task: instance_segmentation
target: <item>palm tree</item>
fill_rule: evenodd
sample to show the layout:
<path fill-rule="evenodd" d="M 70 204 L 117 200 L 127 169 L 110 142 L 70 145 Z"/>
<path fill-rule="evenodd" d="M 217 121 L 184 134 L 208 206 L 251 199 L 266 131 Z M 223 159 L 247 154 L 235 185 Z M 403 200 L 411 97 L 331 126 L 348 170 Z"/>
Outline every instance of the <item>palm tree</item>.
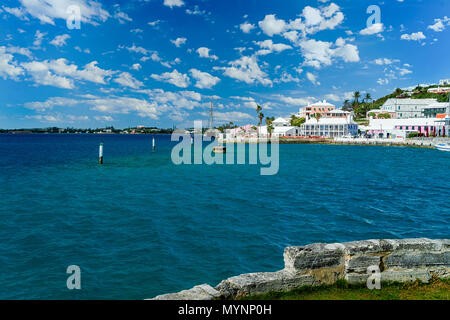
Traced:
<path fill-rule="evenodd" d="M 371 94 L 370 93 L 366 93 L 364 100 L 366 102 L 368 102 L 372 100 Z"/>
<path fill-rule="evenodd" d="M 259 128 L 259 133 L 261 130 L 262 119 L 264 118 L 264 114 L 260 111 L 262 111 L 262 107 L 259 105 L 257 105 L 256 112 L 257 112 L 257 116 Z"/>
<path fill-rule="evenodd" d="M 345 111 L 352 111 L 352 107 L 349 100 L 347 99 L 344 101 L 344 105 L 342 109 Z"/>
<path fill-rule="evenodd" d="M 266 116 L 265 121 L 267 127 L 267 131 L 270 137 L 271 137 L 272 133 L 274 128 L 272 124 L 275 119 L 275 117 L 267 117 Z"/>
<path fill-rule="evenodd" d="M 265 122 L 267 126 L 271 125 L 275 118 L 273 117 L 266 117 L 265 120 Z"/>
<path fill-rule="evenodd" d="M 264 115 L 261 111 L 258 116 L 259 120 L 259 133 L 261 130 L 261 126 L 263 118 L 264 118 Z"/>
<path fill-rule="evenodd" d="M 359 91 L 355 91 L 353 95 L 354 101 L 354 102 L 357 106 L 359 103 L 359 99 L 361 96 L 360 92 Z"/>
<path fill-rule="evenodd" d="M 268 124 L 267 130 L 269 134 L 270 139 L 271 138 L 273 130 L 274 130 L 274 127 L 271 123 L 269 126 Z"/>
<path fill-rule="evenodd" d="M 259 119 L 259 115 L 262 110 L 262 107 L 259 105 L 257 105 L 256 110 L 257 116 Z"/>
<path fill-rule="evenodd" d="M 319 121 L 322 115 L 320 113 L 316 113 L 315 116 L 316 120 Z"/>

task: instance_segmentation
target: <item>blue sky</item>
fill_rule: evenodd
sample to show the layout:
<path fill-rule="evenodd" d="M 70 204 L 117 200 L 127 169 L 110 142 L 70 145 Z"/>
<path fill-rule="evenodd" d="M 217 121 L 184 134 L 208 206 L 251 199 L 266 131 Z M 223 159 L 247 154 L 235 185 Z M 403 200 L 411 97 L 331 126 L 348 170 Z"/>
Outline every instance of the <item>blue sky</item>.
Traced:
<path fill-rule="evenodd" d="M 450 65 L 448 61 L 450 20 L 445 14 L 450 12 L 450 2 L 446 0 L 388 0 L 384 1 L 318 0 L 313 1 L 225 0 L 139 0 L 117 1 L 63 0 L 5 0 L 0 6 L 0 128 L 46 127 L 50 126 L 90 128 L 112 125 L 119 128 L 140 125 L 164 127 L 191 127 L 196 119 L 207 120 L 210 101 L 214 103 L 216 124 L 232 121 L 238 124 L 256 123 L 255 105 L 260 103 L 266 116 L 287 116 L 309 102 L 326 99 L 340 107 L 353 91 L 369 92 L 373 97 L 380 97 L 396 89 L 436 82 L 450 77 Z M 72 5 L 80 7 L 80 29 L 68 28 L 67 21 L 73 11 L 66 11 Z M 381 18 L 367 25 L 369 5 L 379 5 Z"/>

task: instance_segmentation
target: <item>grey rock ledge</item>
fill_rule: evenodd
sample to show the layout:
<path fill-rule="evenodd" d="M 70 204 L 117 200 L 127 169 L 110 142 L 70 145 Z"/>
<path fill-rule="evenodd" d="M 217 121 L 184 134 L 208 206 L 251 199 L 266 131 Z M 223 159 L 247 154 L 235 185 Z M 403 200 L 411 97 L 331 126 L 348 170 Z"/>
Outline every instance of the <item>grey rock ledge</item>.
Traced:
<path fill-rule="evenodd" d="M 285 269 L 273 272 L 250 273 L 232 277 L 222 281 L 214 288 L 207 284 L 200 285 L 188 290 L 175 293 L 161 295 L 154 298 L 156 300 L 200 300 L 233 299 L 276 291 L 286 291 L 301 287 L 335 283 L 338 279 L 345 279 L 351 284 L 365 283 L 368 277 L 367 268 L 374 265 L 380 268 L 382 281 L 392 281 L 405 282 L 419 280 L 427 283 L 434 275 L 440 278 L 450 278 L 450 239 L 433 240 L 424 238 L 404 239 L 395 240 L 391 239 L 369 240 L 330 244 L 318 243 L 302 246 L 285 248 L 284 253 Z"/>

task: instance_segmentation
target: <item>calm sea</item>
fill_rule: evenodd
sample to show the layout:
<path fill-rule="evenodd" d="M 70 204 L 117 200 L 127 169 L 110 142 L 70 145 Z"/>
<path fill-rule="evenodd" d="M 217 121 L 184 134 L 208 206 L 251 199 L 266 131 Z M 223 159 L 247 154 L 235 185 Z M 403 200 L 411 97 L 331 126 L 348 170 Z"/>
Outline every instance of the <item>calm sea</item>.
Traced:
<path fill-rule="evenodd" d="M 260 176 L 260 167 L 252 165 L 173 165 L 170 158 L 171 147 L 170 136 L 156 136 L 157 152 L 151 150 L 151 136 L 99 135 L 0 135 L 0 299 L 141 299 L 189 288 L 202 283 L 217 284 L 220 280 L 242 273 L 279 270 L 283 267 L 283 248 L 289 245 L 302 245 L 315 242 L 337 242 L 375 238 L 395 238 L 416 237 L 449 238 L 450 205 L 449 153 L 428 149 L 351 146 L 303 145 L 280 145 L 280 170 L 277 176 Z M 69 291 L 66 286 L 66 267 L 74 264 L 80 266 L 82 289 Z M 105 165 L 98 165 L 98 144 L 104 141 Z"/>

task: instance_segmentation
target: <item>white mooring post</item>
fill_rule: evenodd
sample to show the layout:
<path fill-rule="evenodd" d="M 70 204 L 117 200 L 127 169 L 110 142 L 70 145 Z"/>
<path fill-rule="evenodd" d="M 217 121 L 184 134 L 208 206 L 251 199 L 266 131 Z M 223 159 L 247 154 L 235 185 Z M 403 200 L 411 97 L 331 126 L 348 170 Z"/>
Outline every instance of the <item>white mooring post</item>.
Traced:
<path fill-rule="evenodd" d="M 155 139 L 153 136 L 152 143 L 152 148 L 154 152 L 155 150 Z"/>
<path fill-rule="evenodd" d="M 103 143 L 100 143 L 99 150 L 99 164 L 103 164 Z"/>

